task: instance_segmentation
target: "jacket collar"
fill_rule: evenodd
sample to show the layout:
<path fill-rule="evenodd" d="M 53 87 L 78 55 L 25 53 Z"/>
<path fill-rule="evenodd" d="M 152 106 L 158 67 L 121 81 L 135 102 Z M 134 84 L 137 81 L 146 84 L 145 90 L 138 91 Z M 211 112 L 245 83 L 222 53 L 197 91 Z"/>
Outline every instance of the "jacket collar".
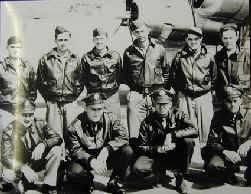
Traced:
<path fill-rule="evenodd" d="M 54 48 L 49 52 L 47 56 L 49 58 L 47 59 L 54 58 L 60 58 L 60 56 L 57 51 L 57 48 L 56 47 Z M 76 58 L 78 57 L 74 54 L 68 49 L 67 52 L 68 52 L 68 56 L 72 58 Z"/>
<path fill-rule="evenodd" d="M 95 47 L 90 51 L 88 52 L 88 56 L 91 58 L 106 57 L 111 58 L 112 54 L 112 49 L 111 51 L 107 45 L 106 50 L 107 48 L 107 53 L 104 54 L 104 56 L 101 56 L 97 51 Z"/>
<path fill-rule="evenodd" d="M 4 68 L 6 70 L 10 69 L 8 68 L 15 70 L 16 72 L 16 67 L 13 63 L 12 59 L 10 57 L 6 57 L 4 60 L 4 64 L 3 62 Z M 22 58 L 18 59 L 21 61 L 19 62 L 21 63 L 17 64 L 24 68 L 25 66 L 25 64 Z"/>
<path fill-rule="evenodd" d="M 235 49 L 237 50 L 228 57 L 227 52 L 227 50 L 224 46 L 221 51 L 224 58 L 228 58 L 232 60 L 237 60 L 237 57 L 240 52 L 240 49 L 238 48 Z"/>
<path fill-rule="evenodd" d="M 181 55 L 182 57 L 193 56 L 193 52 L 191 51 L 187 45 L 181 50 Z M 206 49 L 205 45 L 201 45 L 201 50 L 199 55 L 203 55 L 203 56 L 207 54 L 207 47 Z"/>
<path fill-rule="evenodd" d="M 97 128 L 102 128 L 103 125 L 105 121 L 104 114 L 103 115 L 99 121 L 98 122 L 94 122 L 89 119 L 86 112 L 84 112 L 81 116 L 80 114 L 79 120 L 81 120 L 81 124 L 83 129 L 86 130 L 92 129 L 93 126 L 96 125 L 99 127 Z"/>

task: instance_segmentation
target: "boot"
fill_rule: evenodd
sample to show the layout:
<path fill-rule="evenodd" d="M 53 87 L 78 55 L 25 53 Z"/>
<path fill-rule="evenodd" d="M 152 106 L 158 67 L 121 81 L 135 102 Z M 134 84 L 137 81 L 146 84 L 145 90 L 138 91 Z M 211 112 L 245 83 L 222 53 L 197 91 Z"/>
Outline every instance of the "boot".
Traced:
<path fill-rule="evenodd" d="M 117 176 L 113 177 L 111 177 L 107 185 L 107 191 L 113 194 L 124 194 L 126 193 L 124 187 L 124 186 L 121 182 L 119 177 Z"/>
<path fill-rule="evenodd" d="M 175 174 L 176 180 L 176 188 L 177 192 L 178 192 L 182 194 L 189 194 L 188 188 L 184 179 L 184 177 L 183 173 L 177 173 Z"/>

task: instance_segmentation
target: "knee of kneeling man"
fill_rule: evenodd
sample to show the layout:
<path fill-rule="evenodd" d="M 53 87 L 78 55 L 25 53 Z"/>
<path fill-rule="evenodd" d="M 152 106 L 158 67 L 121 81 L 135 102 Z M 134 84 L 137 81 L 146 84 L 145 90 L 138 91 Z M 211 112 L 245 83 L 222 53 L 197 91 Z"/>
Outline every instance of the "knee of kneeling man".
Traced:
<path fill-rule="evenodd" d="M 15 172 L 13 170 L 9 169 L 3 169 L 2 172 L 2 178 L 7 182 L 12 182 L 16 181 L 17 177 Z"/>
<path fill-rule="evenodd" d="M 129 157 L 132 157 L 134 152 L 133 151 L 133 150 L 130 145 L 126 145 L 121 148 L 121 152 L 125 155 Z"/>
<path fill-rule="evenodd" d="M 81 164 L 75 163 L 74 163 L 70 166 L 69 171 L 69 175 L 72 176 L 84 176 L 88 174 L 88 172 L 83 168 Z"/>

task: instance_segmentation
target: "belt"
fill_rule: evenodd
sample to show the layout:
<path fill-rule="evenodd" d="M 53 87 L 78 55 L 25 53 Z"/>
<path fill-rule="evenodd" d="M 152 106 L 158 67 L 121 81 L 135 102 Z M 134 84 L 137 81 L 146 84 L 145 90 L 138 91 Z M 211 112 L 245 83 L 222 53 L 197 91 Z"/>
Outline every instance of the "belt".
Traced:
<path fill-rule="evenodd" d="M 203 95 L 208 93 L 210 90 L 197 91 L 185 90 L 183 91 L 182 92 L 182 93 L 188 96 L 193 98 L 197 98 Z"/>

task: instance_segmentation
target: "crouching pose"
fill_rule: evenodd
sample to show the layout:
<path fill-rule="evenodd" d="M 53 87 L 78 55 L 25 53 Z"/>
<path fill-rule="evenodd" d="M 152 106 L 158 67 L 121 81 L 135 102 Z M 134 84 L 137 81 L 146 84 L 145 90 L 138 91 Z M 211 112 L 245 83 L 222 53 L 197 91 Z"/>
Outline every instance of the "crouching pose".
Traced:
<path fill-rule="evenodd" d="M 222 180 L 229 183 L 233 184 L 237 183 L 237 179 L 235 175 L 235 172 L 239 171 L 241 163 L 247 164 L 247 168 L 245 173 L 245 177 L 247 180 L 247 184 L 251 184 L 251 113 L 250 109 L 241 109 L 242 98 L 241 96 L 242 92 L 238 89 L 233 87 L 224 87 L 224 106 L 223 110 L 216 112 L 212 121 L 211 128 L 207 145 L 202 151 L 202 156 L 205 161 L 205 167 L 206 171 L 209 175 L 218 176 L 218 179 Z"/>
<path fill-rule="evenodd" d="M 178 111 L 173 108 L 173 94 L 168 90 L 161 89 L 156 91 L 151 95 L 154 103 L 155 111 L 148 116 L 141 124 L 138 140 L 135 146 L 135 153 L 138 157 L 132 168 L 132 174 L 141 177 L 146 178 L 149 176 L 156 175 L 161 182 L 165 176 L 166 169 L 171 169 L 175 170 L 176 186 L 177 191 L 181 193 L 188 193 L 188 189 L 185 183 L 183 176 L 187 170 L 193 153 L 194 143 L 192 138 L 198 136 L 198 132 L 194 127 L 194 126 L 184 113 Z"/>
<path fill-rule="evenodd" d="M 57 172 L 60 164 L 60 149 L 59 145 L 63 142 L 58 134 L 52 129 L 48 128 L 45 122 L 34 118 L 35 105 L 28 101 L 25 101 L 18 113 L 17 119 L 10 123 L 3 133 L 2 140 L 2 152 L 3 174 L 3 179 L 7 182 L 11 183 L 15 186 L 17 190 L 22 191 L 36 190 L 38 191 L 50 193 L 56 193 Z"/>
<path fill-rule="evenodd" d="M 79 190 L 90 193 L 94 190 L 93 177 L 93 173 L 102 174 L 108 169 L 113 169 L 113 172 L 108 183 L 107 188 L 110 192 L 116 194 L 125 193 L 123 186 L 123 182 L 129 173 L 129 169 L 128 167 L 132 158 L 133 152 L 128 143 L 128 133 L 126 129 L 120 125 L 120 121 L 112 119 L 112 116 L 104 112 L 104 98 L 102 94 L 98 93 L 94 93 L 88 95 L 84 100 L 86 107 L 85 111 L 78 116 L 69 127 L 69 149 L 71 153 L 72 161 L 70 166 L 68 175 L 69 181 L 73 186 Z"/>

